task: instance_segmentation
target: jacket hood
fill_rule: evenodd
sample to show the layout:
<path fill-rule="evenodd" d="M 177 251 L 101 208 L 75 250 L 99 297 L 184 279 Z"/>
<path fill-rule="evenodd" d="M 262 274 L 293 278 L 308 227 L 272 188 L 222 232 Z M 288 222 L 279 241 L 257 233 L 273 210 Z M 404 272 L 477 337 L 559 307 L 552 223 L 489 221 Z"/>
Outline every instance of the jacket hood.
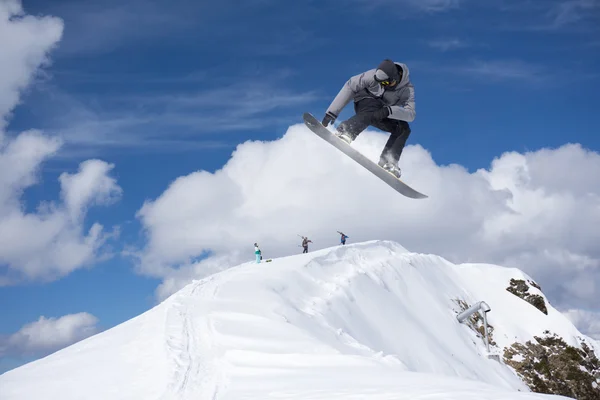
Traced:
<path fill-rule="evenodd" d="M 403 71 L 402 78 L 400 81 L 397 86 L 400 87 L 404 86 L 410 82 L 409 71 L 407 64 L 395 62 L 394 64 L 400 67 Z"/>

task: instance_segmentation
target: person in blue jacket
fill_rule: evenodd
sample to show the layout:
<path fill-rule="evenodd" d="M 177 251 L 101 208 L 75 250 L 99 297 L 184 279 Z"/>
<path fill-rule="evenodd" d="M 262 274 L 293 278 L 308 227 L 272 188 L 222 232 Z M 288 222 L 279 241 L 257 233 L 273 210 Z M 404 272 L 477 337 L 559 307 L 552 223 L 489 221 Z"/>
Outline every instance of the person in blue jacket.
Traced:
<path fill-rule="evenodd" d="M 348 236 L 343 233 L 339 231 L 337 231 L 341 236 L 340 241 L 342 245 L 345 245 L 347 237 L 348 238 L 350 237 Z"/>
<path fill-rule="evenodd" d="M 254 243 L 255 249 L 256 263 L 260 263 L 262 258 L 261 254 L 261 250 L 259 248 L 257 243 Z"/>

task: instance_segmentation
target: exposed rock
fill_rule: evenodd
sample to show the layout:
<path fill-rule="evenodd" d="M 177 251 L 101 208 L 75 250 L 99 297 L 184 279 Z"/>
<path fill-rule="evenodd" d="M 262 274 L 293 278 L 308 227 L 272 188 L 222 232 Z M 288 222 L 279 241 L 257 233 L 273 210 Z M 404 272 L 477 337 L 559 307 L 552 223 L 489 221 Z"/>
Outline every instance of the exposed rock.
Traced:
<path fill-rule="evenodd" d="M 504 361 L 513 368 L 521 378 L 534 392 L 561 395 L 574 398 L 578 400 L 595 400 L 600 399 L 600 362 L 591 348 L 581 339 L 581 349 L 569 345 L 558 335 L 545 331 L 543 337 L 535 336 L 535 341 L 529 341 L 525 343 L 515 343 L 510 347 L 504 349 Z"/>
<path fill-rule="evenodd" d="M 543 297 L 537 294 L 533 294 L 529 293 L 530 286 L 531 286 L 541 291 L 541 287 L 534 282 L 529 279 L 526 283 L 524 280 L 520 280 L 510 279 L 510 286 L 506 288 L 506 290 L 528 302 L 542 312 L 547 315 L 548 313 L 546 305 Z"/>

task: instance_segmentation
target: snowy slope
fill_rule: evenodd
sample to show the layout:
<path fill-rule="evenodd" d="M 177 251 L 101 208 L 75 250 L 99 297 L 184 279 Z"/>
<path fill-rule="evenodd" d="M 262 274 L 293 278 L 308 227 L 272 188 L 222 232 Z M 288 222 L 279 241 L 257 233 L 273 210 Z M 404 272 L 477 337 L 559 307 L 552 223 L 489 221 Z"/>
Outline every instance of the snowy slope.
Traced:
<path fill-rule="evenodd" d="M 490 305 L 489 321 L 494 327 L 494 338 L 499 345 L 508 345 L 516 339 L 524 341 L 549 329 L 564 336 L 566 341 L 576 344 L 575 337 L 583 335 L 561 314 L 548 305 L 548 316 L 505 290 L 510 277 L 529 278 L 517 270 L 478 264 L 454 265 L 437 256 L 410 253 L 394 242 L 375 241 L 332 248 L 278 259 L 266 264 L 247 263 L 190 284 L 153 309 L 112 329 L 0 376 L 0 399 L 263 399 L 267 397 L 294 399 L 522 399 L 562 398 L 531 393 L 508 367 L 487 357 L 484 343 L 465 325 L 456 321 L 456 297 L 471 303 L 483 300 Z"/>
<path fill-rule="evenodd" d="M 530 291 L 543 297 L 547 307 L 548 315 L 543 314 L 531 305 L 505 290 L 498 290 L 506 288 L 511 278 L 526 280 L 533 280 L 528 275 L 517 269 L 487 264 L 466 263 L 459 265 L 456 269 L 463 285 L 475 298 L 484 299 L 490 306 L 492 310 L 489 314 L 489 321 L 495 328 L 494 339 L 497 343 L 499 348 L 504 348 L 517 340 L 523 342 L 532 339 L 534 335 L 542 336 L 544 330 L 548 330 L 561 336 L 566 343 L 575 347 L 581 347 L 577 338 L 587 338 L 586 343 L 595 349 L 596 354 L 600 354 L 600 347 L 596 341 L 582 334 L 570 321 L 567 317 L 549 304 L 548 300 L 541 291 L 530 287 Z"/>

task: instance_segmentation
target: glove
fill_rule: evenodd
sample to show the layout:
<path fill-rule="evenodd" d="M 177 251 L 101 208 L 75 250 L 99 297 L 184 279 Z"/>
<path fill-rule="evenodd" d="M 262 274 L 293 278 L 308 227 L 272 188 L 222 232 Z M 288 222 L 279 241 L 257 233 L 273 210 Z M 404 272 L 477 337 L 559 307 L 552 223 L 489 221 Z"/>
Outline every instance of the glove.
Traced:
<path fill-rule="evenodd" d="M 337 118 L 338 117 L 334 114 L 330 112 L 326 112 L 325 116 L 322 121 L 323 126 L 327 127 L 329 124 L 334 122 Z"/>
<path fill-rule="evenodd" d="M 391 114 L 391 109 L 389 106 L 385 106 L 380 109 L 374 112 L 372 116 L 373 121 L 381 121 L 386 118 Z"/>

